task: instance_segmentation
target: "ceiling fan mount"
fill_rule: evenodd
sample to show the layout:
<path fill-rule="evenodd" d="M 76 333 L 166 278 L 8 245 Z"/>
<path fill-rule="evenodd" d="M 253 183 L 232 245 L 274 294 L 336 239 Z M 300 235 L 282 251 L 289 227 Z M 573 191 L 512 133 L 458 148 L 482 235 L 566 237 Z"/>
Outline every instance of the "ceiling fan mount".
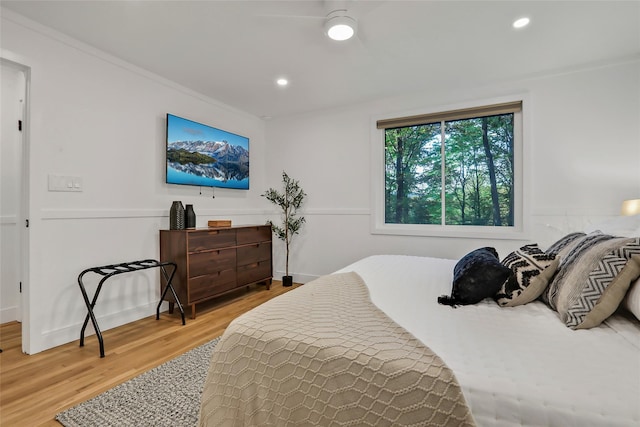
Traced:
<path fill-rule="evenodd" d="M 330 38 L 337 41 L 344 41 L 353 37 L 357 31 L 357 20 L 349 15 L 347 9 L 336 9 L 327 14 L 324 26 L 325 34 Z"/>

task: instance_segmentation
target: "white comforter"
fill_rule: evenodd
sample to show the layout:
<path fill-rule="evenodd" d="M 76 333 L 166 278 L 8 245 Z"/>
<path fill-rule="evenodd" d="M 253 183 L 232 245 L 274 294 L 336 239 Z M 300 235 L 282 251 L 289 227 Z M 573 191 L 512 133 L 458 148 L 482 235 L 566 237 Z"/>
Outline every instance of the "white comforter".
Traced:
<path fill-rule="evenodd" d="M 437 296 L 450 293 L 454 260 L 404 256 L 371 256 L 344 268 L 340 272 L 355 271 L 363 278 L 369 288 L 372 301 L 389 316 L 437 353 L 455 373 L 478 425 L 483 426 L 640 426 L 640 323 L 616 315 L 595 329 L 574 331 L 564 326 L 555 313 L 540 301 L 512 308 L 502 308 L 490 299 L 476 305 L 453 308 L 437 304 Z"/>

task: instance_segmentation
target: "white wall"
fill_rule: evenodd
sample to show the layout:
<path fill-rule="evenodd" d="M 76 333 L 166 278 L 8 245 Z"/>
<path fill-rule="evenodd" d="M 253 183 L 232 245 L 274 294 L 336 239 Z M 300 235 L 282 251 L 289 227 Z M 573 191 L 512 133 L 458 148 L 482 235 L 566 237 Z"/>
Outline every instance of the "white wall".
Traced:
<path fill-rule="evenodd" d="M 265 205 L 259 195 L 264 191 L 266 146 L 263 120 L 231 108 L 122 62 L 3 9 L 1 27 L 2 57 L 31 67 L 30 104 L 29 212 L 30 224 L 29 282 L 26 291 L 29 330 L 24 336 L 23 349 L 32 353 L 77 339 L 86 312 L 77 283 L 78 274 L 87 267 L 159 257 L 159 229 L 168 227 L 168 211 L 173 200 L 194 204 L 199 226 L 206 225 L 206 219 L 229 218 L 236 224 L 265 222 Z M 214 200 L 211 190 L 182 186 L 164 184 L 165 116 L 168 112 L 249 137 L 251 154 L 251 190 L 216 190 Z M 159 297 L 159 274 L 156 269 L 109 279 L 95 309 L 102 330 L 153 314 Z M 80 176 L 83 182 L 83 192 L 48 192 L 48 174 Z M 92 293 L 99 278 L 87 277 Z"/>
<path fill-rule="evenodd" d="M 458 258 L 476 247 L 494 245 L 502 256 L 522 245 L 525 241 L 461 239 L 372 235 L 369 231 L 371 208 L 370 179 L 371 175 L 370 150 L 373 143 L 370 136 L 372 119 L 405 112 L 504 96 L 516 93 L 526 93 L 531 104 L 531 121 L 525 165 L 528 169 L 528 189 L 525 194 L 530 210 L 530 241 L 548 245 L 567 232 L 582 229 L 585 225 L 618 215 L 623 199 L 640 197 L 640 61 L 633 61 L 608 66 L 570 71 L 482 88 L 443 88 L 441 92 L 419 93 L 335 110 L 278 119 L 267 123 L 267 138 L 269 146 L 270 181 L 281 168 L 300 181 L 309 195 L 306 211 L 307 224 L 300 239 L 294 242 L 294 257 L 290 266 L 298 278 L 309 279 L 335 270 L 365 255 L 388 253 Z"/>
<path fill-rule="evenodd" d="M 424 255 L 455 258 L 479 246 L 494 245 L 502 253 L 524 242 L 370 235 L 371 120 L 376 116 L 528 92 L 532 105 L 532 126 L 529 147 L 530 187 L 526 193 L 532 212 L 532 240 L 547 244 L 564 233 L 594 221 L 616 215 L 623 199 L 640 197 L 640 65 L 637 61 L 477 88 L 443 88 L 440 92 L 413 94 L 345 108 L 272 120 L 266 124 L 257 118 L 235 110 L 117 60 L 3 10 L 1 32 L 1 56 L 31 67 L 30 174 L 30 274 L 27 292 L 29 325 L 26 347 L 29 354 L 77 339 L 85 311 L 76 282 L 78 273 L 89 266 L 158 256 L 158 229 L 168 227 L 168 210 L 173 199 L 194 204 L 200 226 L 212 218 L 230 218 L 236 223 L 262 223 L 272 210 L 260 194 L 269 186 L 279 186 L 282 169 L 300 181 L 309 196 L 305 211 L 308 222 L 293 246 L 291 268 L 296 280 L 306 280 L 331 272 L 366 255 L 384 253 Z M 251 141 L 251 191 L 217 190 L 213 200 L 209 189 L 200 196 L 197 188 L 164 185 L 164 116 L 168 112 L 248 136 Z M 159 296 L 157 271 L 119 277 L 102 293 L 97 312 L 102 330 L 153 314 Z M 80 193 L 47 192 L 47 174 L 81 175 L 85 189 Z M 274 245 L 274 267 L 278 276 L 283 270 L 282 244 Z"/>

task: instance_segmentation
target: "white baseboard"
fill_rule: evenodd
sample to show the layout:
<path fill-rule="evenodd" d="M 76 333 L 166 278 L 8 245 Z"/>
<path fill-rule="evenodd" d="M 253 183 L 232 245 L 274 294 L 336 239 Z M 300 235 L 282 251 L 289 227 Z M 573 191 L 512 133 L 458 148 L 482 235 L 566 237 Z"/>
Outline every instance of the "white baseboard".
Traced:
<path fill-rule="evenodd" d="M 303 274 L 291 273 L 293 276 L 293 281 L 296 283 L 306 283 L 316 279 L 321 276 L 315 275 Z M 282 276 L 284 276 L 286 272 L 282 271 L 274 271 L 274 275 L 273 279 L 276 280 L 282 280 Z"/>
<path fill-rule="evenodd" d="M 98 324 L 102 333 L 110 329 L 150 316 L 155 316 L 156 312 L 157 303 L 151 302 L 150 303 L 115 313 L 108 314 L 97 318 Z M 44 350 L 75 341 L 79 344 L 80 334 L 83 320 L 73 325 L 53 330 L 43 332 L 36 348 L 32 348 L 30 354 L 34 354 Z M 93 340 L 97 341 L 92 323 L 90 320 L 85 331 L 85 344 Z M 105 353 L 109 351 L 109 342 L 105 339 L 104 341 Z M 161 312 L 165 311 L 169 308 L 165 302 L 161 308 Z M 99 356 L 98 351 L 95 355 Z"/>
<path fill-rule="evenodd" d="M 17 319 L 17 308 L 18 307 L 15 306 L 11 307 L 7 307 L 0 309 L 0 324 L 8 323 L 9 322 L 16 321 Z"/>

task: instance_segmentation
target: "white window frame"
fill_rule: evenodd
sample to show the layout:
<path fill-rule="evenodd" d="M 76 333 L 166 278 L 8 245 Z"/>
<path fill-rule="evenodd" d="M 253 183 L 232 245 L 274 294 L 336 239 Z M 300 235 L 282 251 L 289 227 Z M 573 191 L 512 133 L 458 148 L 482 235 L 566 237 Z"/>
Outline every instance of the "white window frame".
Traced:
<path fill-rule="evenodd" d="M 373 117 L 371 123 L 371 217 L 370 230 L 371 234 L 465 238 L 511 239 L 516 240 L 527 240 L 529 235 L 530 214 L 528 200 L 531 194 L 528 177 L 531 161 L 531 135 L 530 104 L 527 94 L 514 94 L 514 95 L 453 105 L 441 106 L 423 110 Z M 489 226 L 423 224 L 388 224 L 384 222 L 385 214 L 385 129 L 377 129 L 376 124 L 379 120 L 456 110 L 517 101 L 522 101 L 522 111 L 514 114 L 514 225 L 509 227 Z"/>

